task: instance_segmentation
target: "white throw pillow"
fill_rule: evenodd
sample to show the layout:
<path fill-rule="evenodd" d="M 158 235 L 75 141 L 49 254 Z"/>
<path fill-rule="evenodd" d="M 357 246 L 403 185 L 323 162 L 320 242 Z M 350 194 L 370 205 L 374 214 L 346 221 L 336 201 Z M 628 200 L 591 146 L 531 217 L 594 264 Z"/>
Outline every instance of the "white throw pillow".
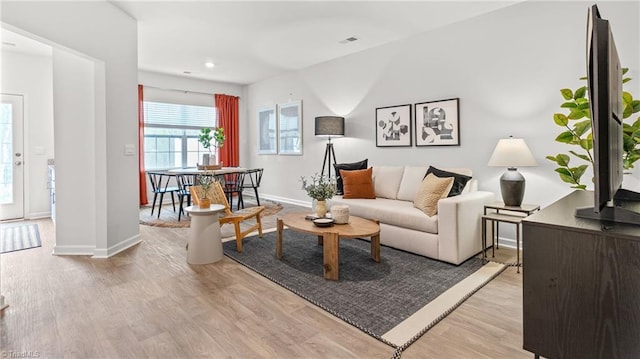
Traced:
<path fill-rule="evenodd" d="M 428 166 L 407 166 L 404 168 L 403 177 L 397 195 L 397 199 L 407 201 L 414 201 L 415 196 L 425 176 Z"/>
<path fill-rule="evenodd" d="M 374 188 L 376 197 L 394 199 L 396 199 L 403 173 L 404 167 L 398 166 L 374 166 L 373 168 Z"/>

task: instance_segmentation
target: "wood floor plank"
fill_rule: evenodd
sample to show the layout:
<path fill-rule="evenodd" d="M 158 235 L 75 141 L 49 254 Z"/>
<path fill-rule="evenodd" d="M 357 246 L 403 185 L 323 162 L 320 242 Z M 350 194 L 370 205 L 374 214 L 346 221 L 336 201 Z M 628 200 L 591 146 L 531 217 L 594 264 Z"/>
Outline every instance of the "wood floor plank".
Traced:
<path fill-rule="evenodd" d="M 96 357 L 105 358 L 165 358 L 169 357 L 254 358 L 390 358 L 395 350 L 227 257 L 215 264 L 196 266 L 187 264 L 185 245 L 189 229 L 140 226 L 142 243 L 109 259 L 93 259 L 87 256 L 51 256 L 55 240 L 54 227 L 50 220 L 37 220 L 43 247 L 4 254 L 1 262 L 2 292 L 10 306 L 0 315 L 0 351 L 40 351 L 41 357 L 62 358 Z M 402 358 L 530 358 L 531 354 L 522 350 L 522 275 L 509 268 L 468 300 L 406 350 Z M 510 261 L 515 257 L 515 251 L 499 249 L 496 260 Z"/>

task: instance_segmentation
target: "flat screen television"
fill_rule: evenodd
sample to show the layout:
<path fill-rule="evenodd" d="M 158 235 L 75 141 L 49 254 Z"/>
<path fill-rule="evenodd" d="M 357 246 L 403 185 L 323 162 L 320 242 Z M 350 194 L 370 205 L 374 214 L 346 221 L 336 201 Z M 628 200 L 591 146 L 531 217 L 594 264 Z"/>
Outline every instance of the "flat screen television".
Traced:
<path fill-rule="evenodd" d="M 622 189 L 623 173 L 623 136 L 622 69 L 609 21 L 601 18 L 597 5 L 593 5 L 588 11 L 587 30 L 587 77 L 590 106 L 593 142 L 594 162 L 594 207 L 576 209 L 576 217 L 590 218 L 623 223 L 640 224 L 640 213 L 625 206 L 636 207 L 634 202 L 640 201 L 640 194 L 635 192 Z"/>

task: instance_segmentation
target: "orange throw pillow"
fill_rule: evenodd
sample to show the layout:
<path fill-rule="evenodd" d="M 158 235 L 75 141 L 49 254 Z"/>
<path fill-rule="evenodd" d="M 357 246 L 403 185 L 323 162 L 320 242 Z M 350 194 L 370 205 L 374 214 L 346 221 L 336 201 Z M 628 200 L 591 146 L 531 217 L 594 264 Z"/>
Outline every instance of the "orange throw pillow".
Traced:
<path fill-rule="evenodd" d="M 372 167 L 362 170 L 354 170 L 348 171 L 344 170 L 340 170 L 340 174 L 343 182 L 343 198 L 348 199 L 358 198 L 375 199 L 374 187 L 372 177 Z"/>

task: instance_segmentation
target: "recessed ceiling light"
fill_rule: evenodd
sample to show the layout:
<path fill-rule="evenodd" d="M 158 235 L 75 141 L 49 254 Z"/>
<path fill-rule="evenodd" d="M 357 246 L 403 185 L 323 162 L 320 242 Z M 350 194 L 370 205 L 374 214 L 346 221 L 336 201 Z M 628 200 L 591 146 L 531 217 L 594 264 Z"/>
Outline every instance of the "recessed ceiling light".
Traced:
<path fill-rule="evenodd" d="M 339 43 L 344 44 L 345 44 L 357 41 L 358 39 L 358 38 L 351 36 L 353 37 L 349 37 L 343 40 L 339 41 Z"/>
<path fill-rule="evenodd" d="M 210 62 L 206 62 L 205 65 L 208 68 L 214 68 L 215 64 L 214 63 L 209 61 Z"/>

